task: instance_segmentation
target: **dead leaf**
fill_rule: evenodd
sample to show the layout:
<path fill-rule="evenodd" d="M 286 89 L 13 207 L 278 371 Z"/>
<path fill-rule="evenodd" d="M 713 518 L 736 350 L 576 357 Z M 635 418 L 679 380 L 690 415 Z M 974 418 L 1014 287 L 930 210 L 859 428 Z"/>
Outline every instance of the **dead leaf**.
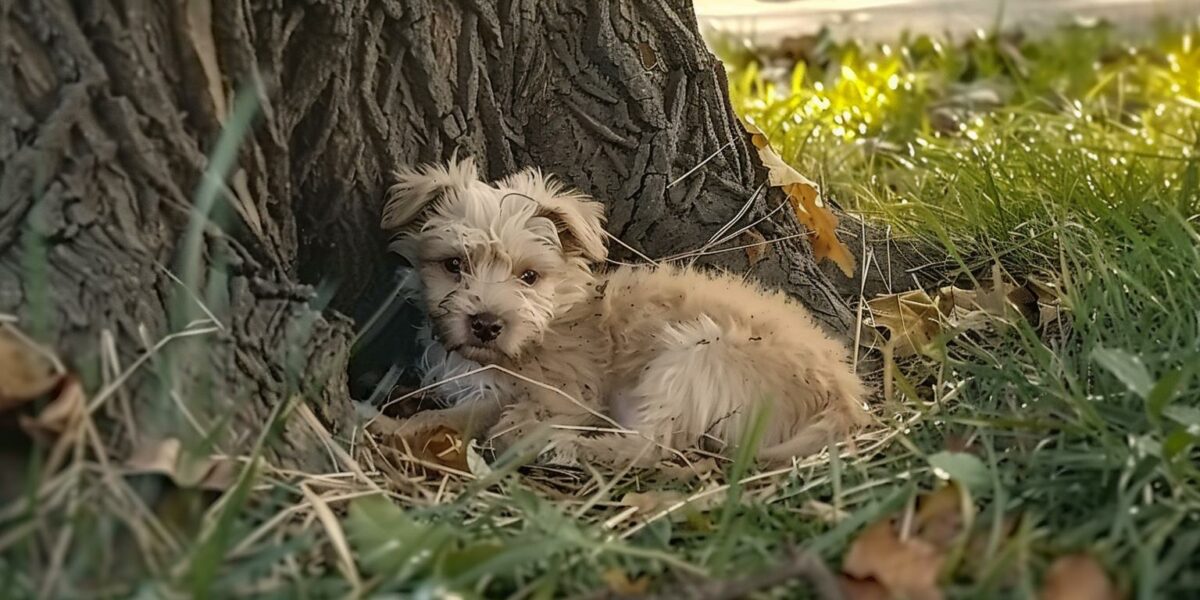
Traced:
<path fill-rule="evenodd" d="M 650 580 L 645 577 L 638 577 L 631 580 L 625 571 L 619 568 L 613 568 L 602 573 L 601 577 L 613 593 L 619 596 L 629 597 L 630 596 L 641 596 L 646 594 L 649 588 Z"/>
<path fill-rule="evenodd" d="M 941 336 L 950 336 L 966 331 L 978 331 L 993 327 L 1001 327 L 1018 315 L 1027 318 L 1033 316 L 1027 307 L 1030 293 L 1024 288 L 1005 281 L 1001 267 L 997 263 L 993 268 L 991 286 L 978 290 L 970 290 L 954 286 L 943 286 L 932 296 L 924 290 L 914 290 L 898 294 L 882 295 L 868 301 L 870 325 L 889 330 L 889 340 L 893 342 L 896 358 L 920 354 L 941 358 L 933 342 Z"/>
<path fill-rule="evenodd" d="M 58 436 L 73 429 L 80 421 L 87 411 L 86 400 L 82 385 L 72 377 L 67 377 L 58 396 L 48 404 L 35 416 L 29 416 L 21 415 L 18 421 L 23 429 L 30 435 L 41 435 Z"/>
<path fill-rule="evenodd" d="M 1038 318 L 1037 322 L 1038 326 L 1044 329 L 1050 324 L 1058 322 L 1062 307 L 1062 291 L 1058 284 L 1054 282 L 1032 277 L 1028 279 L 1026 287 L 1035 298 Z"/>
<path fill-rule="evenodd" d="M 943 597 L 937 583 L 945 557 L 942 552 L 931 543 L 915 536 L 901 540 L 891 519 L 887 519 L 869 526 L 855 539 L 843 560 L 843 572 L 858 580 L 876 581 L 894 596 L 907 598 L 911 600 L 939 600 Z"/>
<path fill-rule="evenodd" d="M 432 429 L 422 430 L 406 435 L 396 434 L 393 446 L 402 449 L 406 446 L 419 459 L 465 472 L 469 472 L 470 468 L 467 459 L 466 445 L 460 433 L 449 427 L 442 425 Z"/>
<path fill-rule="evenodd" d="M 460 433 L 448 427 L 441 426 L 428 433 L 424 440 L 417 438 L 415 448 L 434 462 L 463 471 L 469 471 L 465 444 Z"/>
<path fill-rule="evenodd" d="M 236 481 L 238 474 L 238 465 L 236 461 L 209 456 L 196 456 L 186 450 L 178 439 L 173 438 L 145 442 L 135 449 L 125 463 L 126 472 L 132 474 L 157 474 L 167 477 L 180 488 L 222 491 L 230 489 Z"/>
<path fill-rule="evenodd" d="M 0 328 L 0 412 L 7 411 L 32 401 L 51 391 L 63 380 L 50 359 L 23 339 L 6 328 Z"/>
<path fill-rule="evenodd" d="M 1040 600 L 1118 600 L 1121 596 L 1101 565 L 1092 556 L 1085 554 L 1073 554 L 1060 557 L 1053 562 L 1047 571 L 1039 596 Z"/>
<path fill-rule="evenodd" d="M 933 342 L 943 330 L 937 305 L 924 290 L 914 290 L 908 292 L 878 297 L 868 302 L 870 323 L 876 327 L 883 327 L 889 331 L 894 356 L 901 357 L 930 352 Z"/>
<path fill-rule="evenodd" d="M 948 551 L 961 537 L 969 520 L 973 517 L 973 508 L 968 498 L 957 484 L 950 483 L 920 498 L 914 522 L 914 534 L 944 552 Z"/>
<path fill-rule="evenodd" d="M 745 249 L 750 265 L 754 266 L 766 258 L 769 248 L 763 235 L 752 227 L 742 234 L 742 238 L 741 242 Z"/>
<path fill-rule="evenodd" d="M 470 458 L 471 453 L 461 433 L 451 427 L 441 424 L 424 426 L 420 424 L 414 425 L 413 419 L 395 419 L 382 414 L 373 419 L 368 428 L 372 432 L 380 436 L 385 444 L 399 451 L 409 453 L 414 457 L 424 462 L 447 467 L 464 472 L 473 472 L 471 463 L 476 461 L 475 468 L 480 469 L 479 462 L 484 462 L 476 451 L 476 458 Z"/>
<path fill-rule="evenodd" d="M 855 259 L 846 246 L 837 238 L 837 218 L 821 200 L 817 184 L 802 175 L 784 161 L 771 147 L 764 133 L 751 123 L 745 122 L 744 126 L 751 135 L 751 140 L 759 152 L 761 162 L 768 170 L 768 180 L 771 186 L 783 188 L 798 220 L 813 234 L 809 238 L 816 260 L 831 259 L 848 278 L 854 275 Z"/>
<path fill-rule="evenodd" d="M 913 600 L 936 600 L 942 598 L 938 582 L 952 548 L 961 540 L 973 516 L 973 507 L 965 491 L 953 483 L 920 497 L 906 531 L 901 531 L 895 515 L 866 528 L 852 544 L 843 561 L 843 572 L 852 579 L 843 581 L 843 588 L 848 598 L 907 598 Z M 879 595 L 881 586 L 885 595 Z"/>

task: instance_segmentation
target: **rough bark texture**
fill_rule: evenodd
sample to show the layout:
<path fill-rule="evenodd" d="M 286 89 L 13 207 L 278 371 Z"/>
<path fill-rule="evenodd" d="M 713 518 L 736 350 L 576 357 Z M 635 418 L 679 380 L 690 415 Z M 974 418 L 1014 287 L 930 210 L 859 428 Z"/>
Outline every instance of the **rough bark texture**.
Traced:
<path fill-rule="evenodd" d="M 444 159 L 455 151 L 474 155 L 487 175 L 497 178 L 525 165 L 539 165 L 608 204 L 610 231 L 645 255 L 657 258 L 695 249 L 738 212 L 765 179 L 757 157 L 726 99 L 724 70 L 699 37 L 690 2 L 675 0 L 563 1 L 523 0 L 274 0 L 76 0 L 8 0 L 0 2 L 0 308 L 32 322 L 45 315 L 40 334 L 84 371 L 103 354 L 102 333 L 110 332 L 124 366 L 178 326 L 168 319 L 169 300 L 180 286 L 162 269 L 176 264 L 196 190 L 238 88 L 257 90 L 262 109 L 221 198 L 229 219 L 206 230 L 202 289 L 225 328 L 194 341 L 180 358 L 150 361 L 128 384 L 137 409 L 203 392 L 212 415 L 235 414 L 231 432 L 253 431 L 277 401 L 297 391 L 287 366 L 320 378 L 307 392 L 333 429 L 350 421 L 345 368 L 354 322 L 371 313 L 390 287 L 378 215 L 389 172 L 399 165 Z M 847 332 L 853 319 L 846 303 L 799 238 L 776 243 L 754 273 L 800 298 L 833 331 Z M 303 465 L 318 462 L 326 454 L 295 429 L 280 453 Z M 794 220 L 783 211 L 757 228 L 769 240 L 799 232 Z M 740 272 L 749 269 L 746 253 L 734 250 L 705 260 Z M 758 193 L 744 224 L 765 214 L 783 200 L 773 193 Z M 337 284 L 330 307 L 318 312 L 310 286 Z M 617 248 L 617 259 L 634 259 L 633 253 Z"/>

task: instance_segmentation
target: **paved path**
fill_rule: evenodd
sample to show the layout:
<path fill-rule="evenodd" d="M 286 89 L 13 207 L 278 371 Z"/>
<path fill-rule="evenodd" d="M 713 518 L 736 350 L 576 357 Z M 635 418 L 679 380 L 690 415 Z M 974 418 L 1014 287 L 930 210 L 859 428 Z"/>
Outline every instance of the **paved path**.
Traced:
<path fill-rule="evenodd" d="M 765 43 L 787 35 L 810 33 L 825 24 L 841 36 L 876 38 L 891 36 L 905 29 L 921 32 L 963 34 L 982 28 L 990 28 L 1000 13 L 1006 25 L 1038 26 L 1064 22 L 1077 18 L 1090 19 L 1105 18 L 1122 25 L 1149 23 L 1155 16 L 1197 19 L 1200 15 L 1200 0 L 1007 0 L 1003 2 L 996 0 L 693 0 L 702 25 L 751 36 Z"/>

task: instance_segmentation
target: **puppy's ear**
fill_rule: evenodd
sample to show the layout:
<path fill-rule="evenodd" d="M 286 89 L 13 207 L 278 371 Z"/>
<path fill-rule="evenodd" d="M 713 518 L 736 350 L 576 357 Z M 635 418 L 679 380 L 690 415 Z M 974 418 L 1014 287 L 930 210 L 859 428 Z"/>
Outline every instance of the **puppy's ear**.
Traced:
<path fill-rule="evenodd" d="M 551 220 L 556 226 L 565 253 L 580 255 L 592 262 L 603 262 L 607 257 L 604 224 L 604 205 L 579 192 L 567 189 L 551 178 L 543 176 L 539 170 L 530 168 L 511 175 L 503 180 L 502 185 L 533 199 L 541 208 L 541 215 Z"/>
<path fill-rule="evenodd" d="M 443 197 L 447 192 L 464 191 L 479 181 L 477 169 L 471 157 L 458 160 L 456 155 L 450 159 L 445 166 L 433 165 L 403 168 L 394 173 L 395 183 L 388 189 L 381 220 L 381 228 L 390 235 L 419 224 L 426 209 L 435 201 Z"/>

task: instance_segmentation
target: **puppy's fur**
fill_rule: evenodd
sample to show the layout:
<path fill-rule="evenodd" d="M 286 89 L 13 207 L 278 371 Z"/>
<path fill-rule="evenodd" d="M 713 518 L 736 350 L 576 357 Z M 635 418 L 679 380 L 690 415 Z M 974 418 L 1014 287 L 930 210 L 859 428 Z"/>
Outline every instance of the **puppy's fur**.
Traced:
<path fill-rule="evenodd" d="M 408 257 L 418 270 L 437 344 L 430 350 L 427 383 L 461 376 L 438 391 L 452 402 L 448 408 L 418 414 L 405 425 L 414 428 L 448 425 L 472 435 L 483 433 L 502 447 L 549 425 L 548 461 L 652 462 L 668 451 L 700 446 L 719 452 L 740 444 L 757 412 L 766 411 L 757 456 L 772 463 L 811 453 L 865 421 L 863 385 L 848 367 L 846 349 L 822 333 L 805 309 L 782 294 L 746 284 L 740 278 L 675 267 L 622 267 L 609 271 L 592 270 L 606 259 L 602 205 L 529 169 L 492 184 L 480 181 L 472 160 L 452 160 L 446 165 L 401 171 L 389 193 L 381 225 L 393 235 L 393 249 Z M 582 434 L 580 428 L 599 428 L 610 432 L 601 436 Z M 490 363 L 502 367 L 460 377 Z"/>

